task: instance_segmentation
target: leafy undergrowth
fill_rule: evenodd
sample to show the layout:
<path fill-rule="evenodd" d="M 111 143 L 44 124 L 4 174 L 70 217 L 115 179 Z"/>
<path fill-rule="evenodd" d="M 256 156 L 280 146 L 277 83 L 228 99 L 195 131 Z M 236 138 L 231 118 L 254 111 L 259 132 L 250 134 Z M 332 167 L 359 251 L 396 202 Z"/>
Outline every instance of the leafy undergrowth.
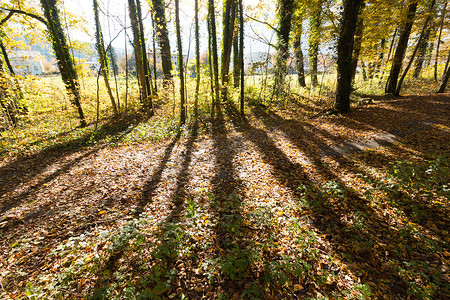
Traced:
<path fill-rule="evenodd" d="M 324 116 L 312 119 L 311 106 L 293 101 L 279 109 L 256 105 L 249 108 L 245 118 L 239 116 L 233 104 L 226 104 L 211 127 L 198 129 L 195 125 L 177 128 L 169 122 L 157 127 L 157 118 L 121 127 L 103 127 L 109 139 L 98 133 L 98 143 L 70 143 L 71 147 L 42 147 L 22 156 L 7 156 L 0 165 L 1 195 L 0 244 L 1 298 L 177 299 L 405 299 L 445 299 L 450 294 L 449 261 L 449 184 L 450 158 L 448 145 L 449 129 L 449 94 L 386 99 L 371 105 L 359 106 L 346 116 Z M 335 156 L 325 154 L 327 149 L 362 140 L 373 140 L 389 132 L 396 140 L 378 147 Z"/>

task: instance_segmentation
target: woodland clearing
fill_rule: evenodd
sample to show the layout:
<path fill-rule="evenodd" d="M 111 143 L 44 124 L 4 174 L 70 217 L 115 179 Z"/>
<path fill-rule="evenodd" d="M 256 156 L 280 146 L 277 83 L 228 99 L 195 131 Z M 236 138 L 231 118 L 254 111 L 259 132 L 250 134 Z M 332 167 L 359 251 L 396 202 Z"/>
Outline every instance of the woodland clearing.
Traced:
<path fill-rule="evenodd" d="M 226 103 L 214 123 L 191 123 L 178 130 L 167 125 L 156 139 L 130 141 L 129 136 L 143 134 L 133 130 L 144 123 L 155 133 L 158 117 L 145 121 L 130 119 L 113 120 L 100 126 L 97 132 L 41 149 L 5 154 L 0 163 L 0 277 L 2 298 L 58 298 L 127 299 L 131 298 L 248 299 L 336 298 L 361 299 L 444 299 L 450 295 L 449 175 L 450 93 L 436 95 L 411 95 L 398 98 L 379 97 L 343 115 L 317 115 L 313 102 L 291 99 L 281 108 L 251 105 L 245 117 L 241 116 L 232 103 Z"/>

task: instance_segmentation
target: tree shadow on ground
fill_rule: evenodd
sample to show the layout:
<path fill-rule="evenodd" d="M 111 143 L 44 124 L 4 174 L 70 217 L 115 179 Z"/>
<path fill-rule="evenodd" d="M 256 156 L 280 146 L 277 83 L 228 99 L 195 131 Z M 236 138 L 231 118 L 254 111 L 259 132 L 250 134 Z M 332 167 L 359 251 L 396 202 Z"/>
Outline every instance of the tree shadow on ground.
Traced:
<path fill-rule="evenodd" d="M 51 180 L 63 172 L 67 172 L 75 163 L 80 161 L 82 158 L 94 153 L 101 149 L 101 146 L 96 146 L 94 150 L 86 152 L 86 148 L 109 137 L 113 136 L 115 140 L 119 140 L 128 133 L 142 121 L 133 118 L 125 122 L 113 120 L 100 127 L 100 129 L 92 133 L 87 133 L 80 137 L 63 142 L 55 144 L 39 152 L 23 157 L 19 157 L 5 164 L 0 167 L 0 195 L 4 196 L 20 186 L 34 180 L 48 168 L 55 164 L 57 169 L 49 175 L 45 175 L 37 181 L 39 182 L 26 189 L 29 189 L 23 193 L 29 193 Z M 0 203 L 3 206 L 1 210 L 2 214 L 21 203 L 20 200 L 13 203 L 6 204 Z M 64 161 L 73 154 L 79 154 L 83 156 L 74 159 L 70 158 L 68 163 Z M 61 162 L 63 166 L 58 166 Z"/>
<path fill-rule="evenodd" d="M 441 262 L 428 253 L 436 251 L 435 247 L 446 249 L 439 231 L 428 232 L 428 238 L 441 240 L 437 243 L 423 244 L 424 239 L 416 235 L 416 230 L 402 229 L 402 226 L 389 226 L 385 216 L 379 214 L 360 193 L 350 186 L 343 179 L 344 174 L 361 175 L 367 177 L 371 176 L 366 170 L 361 168 L 350 159 L 344 156 L 333 157 L 334 161 L 338 163 L 338 169 L 333 169 L 323 163 L 319 153 L 308 152 L 308 144 L 320 145 L 324 142 L 318 138 L 334 139 L 333 135 L 317 128 L 309 128 L 310 124 L 303 124 L 293 120 L 283 121 L 281 117 L 273 113 L 254 109 L 255 115 L 267 126 L 268 130 L 278 130 L 282 132 L 301 150 L 305 152 L 314 165 L 315 171 L 319 173 L 322 178 L 330 180 L 331 186 L 315 186 L 310 183 L 306 185 L 314 192 L 310 194 L 310 204 L 314 203 L 314 209 L 310 210 L 311 216 L 315 225 L 325 234 L 337 253 L 352 266 L 354 271 L 364 282 L 368 282 L 374 290 L 383 285 L 383 277 L 389 276 L 391 296 L 399 296 L 416 288 L 405 280 L 403 265 L 398 267 L 394 263 L 417 266 L 427 265 L 434 268 L 425 276 L 430 276 L 437 270 L 441 280 L 445 280 L 440 269 Z M 416 202 L 416 206 L 426 210 L 428 215 L 432 215 L 435 209 L 426 205 L 420 205 Z M 242 127 L 252 136 L 256 136 L 255 129 L 246 124 Z M 428 292 L 432 295 L 442 293 L 439 289 L 431 288 Z M 406 245 L 417 245 L 422 244 L 419 248 L 405 250 Z M 297 187 L 288 181 L 286 186 L 294 191 Z M 444 224 L 446 219 L 441 216 L 434 220 Z M 382 153 L 373 154 L 386 159 Z M 335 195 L 339 198 L 337 202 L 332 200 Z M 355 215 L 359 219 L 355 227 Z M 277 161 L 270 162 L 275 166 Z M 324 194 L 327 189 L 330 195 Z M 314 134 L 306 134 L 309 130 Z M 399 238 L 403 243 L 398 244 Z M 377 158 L 372 157 L 376 162 Z"/>

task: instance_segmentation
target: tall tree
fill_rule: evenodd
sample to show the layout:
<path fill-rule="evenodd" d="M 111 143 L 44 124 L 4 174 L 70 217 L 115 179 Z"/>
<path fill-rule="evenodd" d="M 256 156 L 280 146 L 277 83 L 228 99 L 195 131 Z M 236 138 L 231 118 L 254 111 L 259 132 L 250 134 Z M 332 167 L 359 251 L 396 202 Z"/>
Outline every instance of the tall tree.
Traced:
<path fill-rule="evenodd" d="M 224 0 L 223 18 L 223 31 L 222 48 L 221 63 L 222 91 L 222 95 L 223 99 L 226 99 L 227 93 L 227 87 L 229 79 L 229 69 L 231 57 L 231 51 L 232 47 L 234 30 L 236 9 L 235 0 Z"/>
<path fill-rule="evenodd" d="M 402 25 L 402 29 L 394 56 L 391 67 L 390 74 L 387 81 L 385 91 L 386 94 L 395 94 L 397 87 L 397 83 L 404 57 L 407 49 L 408 43 L 409 38 L 414 21 L 415 16 L 418 4 L 418 0 L 408 0 L 408 5 L 405 20 Z"/>
<path fill-rule="evenodd" d="M 275 66 L 275 73 L 274 94 L 279 95 L 283 91 L 284 79 L 287 73 L 287 63 L 289 56 L 289 37 L 291 29 L 291 25 L 293 10 L 293 0 L 278 0 L 278 14 L 279 22 L 277 32 L 278 41 L 277 44 L 277 50 Z"/>
<path fill-rule="evenodd" d="M 409 62 L 405 68 L 405 69 L 402 75 L 397 84 L 397 86 L 394 95 L 399 95 L 401 88 L 403 82 L 411 66 L 418 51 L 419 50 L 423 40 L 427 34 L 428 23 L 429 24 L 432 17 L 432 12 L 434 8 L 435 2 L 435 0 L 430 1 L 429 13 L 426 18 L 418 41 L 410 58 Z"/>
<path fill-rule="evenodd" d="M 184 63 L 182 49 L 181 34 L 180 29 L 179 6 L 179 0 L 175 0 L 175 20 L 177 41 L 178 53 L 178 64 L 180 83 L 180 123 L 184 125 L 186 118 L 185 95 L 184 69 Z"/>
<path fill-rule="evenodd" d="M 169 38 L 168 30 L 165 13 L 165 9 L 164 0 L 152 0 L 155 17 L 156 24 L 155 28 L 158 41 L 160 48 L 162 66 L 164 83 L 166 84 L 171 82 L 172 78 L 172 65 L 171 52 Z"/>
<path fill-rule="evenodd" d="M 239 48 L 240 70 L 240 111 L 243 116 L 244 114 L 244 85 L 245 81 L 244 75 L 245 77 L 244 62 L 244 16 L 243 18 L 244 13 L 242 0 L 238 0 L 239 2 Z"/>
<path fill-rule="evenodd" d="M 81 106 L 78 77 L 72 57 L 70 54 L 69 48 L 60 20 L 56 0 L 40 0 L 44 13 L 47 25 L 49 39 L 50 39 L 54 50 L 61 76 L 65 84 L 66 88 L 72 96 L 71 102 L 74 104 L 78 112 L 80 120 L 80 124 L 82 127 L 86 126 L 86 123 L 83 111 Z"/>
<path fill-rule="evenodd" d="M 435 56 L 434 73 L 434 80 L 437 81 L 437 69 L 439 58 L 439 52 L 441 41 L 442 32 L 446 15 L 446 11 L 448 3 L 448 1 L 445 1 L 443 8 L 441 12 L 441 17 L 439 29 L 436 52 Z"/>
<path fill-rule="evenodd" d="M 150 96 L 151 94 L 149 78 L 148 73 L 149 70 L 147 56 L 145 49 L 145 42 L 142 23 L 142 20 L 140 12 L 140 4 L 139 0 L 128 0 L 128 4 L 130 20 L 132 30 L 133 34 L 133 45 L 135 53 L 136 65 L 139 85 L 140 95 L 141 102 L 145 110 L 151 114 L 152 116 L 153 112 L 152 101 Z"/>
<path fill-rule="evenodd" d="M 240 69 L 239 48 L 239 32 L 238 32 L 234 34 L 233 43 L 233 82 L 234 88 L 238 88 L 240 83 Z M 238 29 L 236 30 L 239 31 L 239 21 L 237 17 L 237 25 L 234 26 Z M 236 15 L 238 15 L 240 11 L 238 11 Z"/>
<path fill-rule="evenodd" d="M 352 79 L 352 69 L 351 65 L 354 42 L 354 38 L 358 16 L 359 9 L 363 0 L 345 0 L 343 4 L 344 8 L 341 24 L 341 28 L 339 36 L 338 47 L 337 74 L 337 84 L 335 104 L 336 109 L 341 112 L 348 112 L 350 109 L 350 99 Z"/>
<path fill-rule="evenodd" d="M 360 10 L 361 10 L 357 19 L 356 29 L 354 39 L 354 45 L 353 49 L 351 65 L 351 69 L 352 81 L 354 81 L 360 53 L 362 48 L 362 38 L 364 30 L 364 19 L 362 15 L 362 9 L 364 8 L 365 4 L 366 3 L 362 2 Z"/>
<path fill-rule="evenodd" d="M 198 115 L 198 100 L 199 96 L 200 78 L 200 40 L 199 27 L 198 6 L 198 1 L 200 0 L 195 0 L 195 17 L 194 15 L 195 23 L 195 33 L 196 55 L 196 86 L 195 90 L 194 107 L 194 115 L 197 121 Z"/>
<path fill-rule="evenodd" d="M 109 81 L 109 62 L 106 53 L 104 45 L 104 40 L 100 22 L 99 15 L 98 0 L 93 0 L 94 18 L 96 31 L 95 35 L 96 39 L 96 46 L 99 57 L 100 64 L 102 73 L 107 91 L 113 108 L 114 114 L 118 113 L 116 102 L 113 95 Z"/>
<path fill-rule="evenodd" d="M 213 112 L 215 109 L 218 113 L 220 109 L 220 103 L 219 90 L 220 92 L 219 83 L 219 74 L 218 59 L 217 36 L 216 28 L 215 11 L 214 0 L 208 0 L 208 21 L 210 25 L 209 31 L 210 43 L 211 47 L 210 52 L 212 60 L 211 60 L 214 78 L 212 79 L 214 83 L 215 95 L 213 99 L 213 108 L 214 106 Z"/>
<path fill-rule="evenodd" d="M 439 93 L 444 93 L 450 77 L 450 66 L 448 66 L 448 62 L 450 61 L 450 51 L 449 54 L 447 61 L 447 67 L 445 71 L 444 70 L 444 75 L 439 89 L 438 92 Z"/>
<path fill-rule="evenodd" d="M 310 8 L 309 37 L 309 48 L 308 52 L 309 60 L 309 65 L 311 77 L 311 84 L 316 87 L 318 83 L 317 77 L 318 69 L 318 57 L 320 38 L 321 29 L 322 9 L 322 0 L 318 0 L 310 3 L 312 7 Z"/>
<path fill-rule="evenodd" d="M 293 44 L 295 59 L 295 61 L 298 77 L 299 86 L 306 87 L 304 67 L 304 58 L 302 48 L 303 21 L 304 15 L 304 10 L 301 6 L 301 2 L 297 1 L 293 17 L 292 25 L 293 37 Z"/>

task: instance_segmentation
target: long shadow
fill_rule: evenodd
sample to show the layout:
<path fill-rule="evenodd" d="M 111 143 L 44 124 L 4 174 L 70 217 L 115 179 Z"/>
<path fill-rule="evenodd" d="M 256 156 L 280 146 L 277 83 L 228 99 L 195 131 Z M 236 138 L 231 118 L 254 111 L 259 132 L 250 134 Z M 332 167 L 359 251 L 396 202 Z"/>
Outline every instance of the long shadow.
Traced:
<path fill-rule="evenodd" d="M 238 279 L 243 277 L 249 271 L 250 259 L 246 254 L 248 253 L 248 246 L 243 238 L 246 233 L 243 224 L 243 218 L 241 210 L 242 202 L 240 191 L 243 183 L 237 174 L 234 165 L 234 160 L 237 156 L 237 151 L 233 138 L 229 136 L 222 110 L 218 110 L 217 117 L 213 120 L 212 131 L 213 146 L 215 159 L 215 174 L 211 181 L 212 189 L 211 188 L 210 206 L 211 212 L 215 219 L 213 227 L 214 237 L 213 255 L 218 259 L 222 270 L 222 277 L 217 278 L 215 284 L 218 285 L 229 294 L 242 290 L 244 284 Z"/>
<path fill-rule="evenodd" d="M 141 198 L 137 204 L 135 216 L 139 216 L 145 209 L 145 206 L 152 201 L 156 187 L 160 183 L 163 172 L 166 168 L 168 162 L 172 154 L 174 148 L 176 144 L 179 140 L 181 136 L 181 132 L 178 133 L 168 146 L 167 146 L 161 159 L 158 165 L 150 179 L 146 183 L 141 194 Z"/>
<path fill-rule="evenodd" d="M 355 237 L 360 238 L 359 244 L 364 246 L 360 252 L 356 252 L 348 251 L 344 256 L 350 264 L 357 261 L 359 265 L 368 267 L 374 271 L 374 275 L 378 270 L 383 270 L 385 274 L 392 274 L 394 286 L 391 287 L 394 294 L 400 294 L 405 292 L 406 287 L 404 282 L 401 282 L 398 272 L 390 268 L 386 269 L 386 264 L 384 260 L 376 255 L 371 249 L 365 249 L 367 243 L 371 241 L 381 249 L 390 250 L 384 245 L 391 245 L 396 242 L 389 237 L 393 234 L 398 236 L 397 229 L 388 226 L 388 230 L 377 231 L 376 228 L 370 228 L 363 230 L 353 228 L 347 224 L 342 222 L 343 212 L 362 212 L 376 223 L 385 224 L 383 218 L 377 216 L 377 212 L 372 209 L 353 189 L 347 187 L 345 182 L 338 175 L 334 173 L 326 166 L 320 163 L 320 158 L 316 153 L 313 157 L 315 167 L 323 177 L 332 179 L 339 184 L 338 186 L 343 192 L 345 196 L 340 201 L 339 206 L 346 208 L 343 211 L 339 209 L 333 209 L 331 203 L 317 206 L 312 211 L 312 215 L 315 225 L 324 232 L 338 253 L 344 251 L 340 251 L 340 245 L 354 244 Z M 315 138 L 314 140 L 315 135 L 302 135 L 301 133 L 304 129 L 304 124 L 297 123 L 294 121 L 288 121 L 289 126 L 279 126 L 277 128 L 282 130 L 297 147 L 305 151 L 305 143 L 322 143 Z M 275 124 L 283 124 L 282 118 L 274 114 L 259 111 L 257 115 L 269 127 Z M 335 159 L 346 172 L 354 172 L 364 174 L 364 170 L 358 168 L 348 160 L 343 157 L 336 157 Z M 362 267 L 355 270 L 364 280 L 372 282 L 378 278 L 369 274 Z M 331 134 L 328 135 L 320 130 L 317 130 L 317 133 L 328 138 L 333 138 Z M 410 237 L 410 242 L 421 243 L 418 239 Z M 307 136 L 312 140 L 298 139 L 298 136 Z M 315 192 L 320 194 L 322 187 L 315 187 Z M 400 255 L 399 259 L 408 260 L 407 255 Z M 289 184 L 288 187 L 293 190 L 296 187 Z M 403 252 L 398 247 L 399 252 Z"/>
<path fill-rule="evenodd" d="M 176 260 L 172 259 L 176 255 L 181 242 L 179 235 L 180 231 L 179 225 L 182 221 L 181 213 L 184 208 L 184 203 L 187 196 L 186 187 L 189 181 L 189 167 L 191 163 L 194 148 L 194 144 L 197 137 L 197 125 L 194 125 L 190 135 L 185 144 L 186 149 L 182 155 L 183 161 L 177 174 L 177 183 L 174 191 L 172 195 L 172 201 L 170 213 L 162 221 L 158 223 L 158 231 L 155 236 L 161 237 L 160 242 L 151 253 L 155 262 L 149 271 L 153 275 L 143 277 L 137 284 L 137 288 L 141 290 L 147 289 L 151 295 L 159 294 L 161 295 L 169 289 L 167 285 L 161 285 L 161 281 L 167 282 L 171 281 L 169 271 L 175 267 Z M 151 177 L 147 182 L 141 194 L 141 198 L 134 214 L 137 219 L 146 218 L 144 214 L 145 208 L 148 204 L 155 200 L 155 191 L 162 178 L 163 173 L 166 168 L 175 146 L 182 136 L 180 131 L 166 148 L 158 164 Z M 101 274 L 105 272 L 112 274 L 119 269 L 118 261 L 124 256 L 126 249 L 129 245 L 116 250 L 109 257 L 98 273 Z M 110 278 L 99 277 L 95 284 L 94 291 L 90 298 L 99 299 L 106 297 L 105 292 Z M 142 263 L 142 261 L 134 263 L 137 264 Z"/>
<path fill-rule="evenodd" d="M 81 137 L 57 144 L 37 153 L 27 156 L 18 158 L 0 167 L 0 213 L 3 214 L 20 205 L 36 191 L 45 184 L 50 182 L 61 174 L 68 171 L 75 165 L 90 155 L 100 150 L 103 146 L 97 146 L 92 150 L 86 151 L 85 147 L 97 141 L 101 141 L 109 136 L 113 136 L 118 139 L 130 132 L 137 124 L 134 119 L 132 123 L 117 124 L 117 121 L 113 121 L 102 126 L 95 134 L 87 133 Z M 39 176 L 47 167 L 64 160 L 68 157 L 80 152 L 80 156 L 64 164 L 55 171 L 48 175 L 42 178 L 36 183 L 29 187 L 18 195 L 6 195 L 12 192 L 18 187 L 30 181 Z"/>
<path fill-rule="evenodd" d="M 337 253 L 341 253 L 343 260 L 353 264 L 354 272 L 365 282 L 374 282 L 380 284 L 380 278 L 375 275 L 382 270 L 383 274 L 389 274 L 391 286 L 392 295 L 401 295 L 407 291 L 406 283 L 402 281 L 398 270 L 391 266 L 386 265 L 382 258 L 372 251 L 370 245 L 375 244 L 382 249 L 386 249 L 387 241 L 391 245 L 393 240 L 389 239 L 390 233 L 395 233 L 396 229 L 387 225 L 388 230 L 378 232 L 369 228 L 358 228 L 343 221 L 343 216 L 339 206 L 345 207 L 347 211 L 364 212 L 374 223 L 384 221 L 353 189 L 348 188 L 339 175 L 332 172 L 325 165 L 321 165 L 317 168 L 324 178 L 330 178 L 337 182 L 345 197 L 340 198 L 341 204 L 337 206 L 337 202 L 331 202 L 323 193 L 324 187 L 312 185 L 304 180 L 314 191 L 311 195 L 310 201 L 314 208 L 310 211 L 313 224 L 324 233 Z M 291 173 L 300 173 L 305 177 L 304 171 L 298 171 L 301 167 L 291 162 L 275 145 L 265 131 L 253 127 L 244 119 L 233 118 L 233 122 L 238 130 L 242 130 L 248 139 L 254 143 L 263 155 L 263 159 L 274 167 L 273 175 L 277 177 L 281 183 L 291 190 L 294 194 L 298 195 L 298 176 Z M 281 159 L 283 165 L 289 166 L 290 173 L 280 172 L 279 163 Z M 350 244 L 356 245 L 356 249 L 349 249 L 343 252 L 342 247 Z M 368 268 L 372 272 L 367 272 Z"/>

